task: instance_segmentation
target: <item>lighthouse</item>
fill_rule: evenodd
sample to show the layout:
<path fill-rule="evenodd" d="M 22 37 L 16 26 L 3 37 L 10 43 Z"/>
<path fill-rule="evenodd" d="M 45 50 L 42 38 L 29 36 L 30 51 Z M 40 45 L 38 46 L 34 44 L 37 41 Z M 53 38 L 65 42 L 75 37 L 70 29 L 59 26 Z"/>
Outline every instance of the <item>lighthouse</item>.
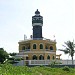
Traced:
<path fill-rule="evenodd" d="M 45 65 L 49 65 L 49 64 L 51 61 L 52 59 L 52 61 L 57 59 L 61 59 L 60 58 L 61 55 L 56 55 L 56 41 L 55 40 L 47 39 L 42 37 L 42 31 L 43 21 L 43 17 L 41 16 L 39 10 L 38 12 L 38 8 L 35 12 L 34 16 L 32 16 L 32 22 L 33 34 L 31 36 L 31 40 L 30 38 L 28 39 L 27 40 L 25 34 L 24 37 L 25 37 L 24 40 L 18 42 L 19 44 L 19 52 L 18 56 L 24 59 L 25 66 L 26 65 L 42 65 L 40 64 Z"/>
<path fill-rule="evenodd" d="M 35 12 L 35 14 L 36 15 L 32 16 L 32 20 L 33 32 L 33 39 L 42 39 L 42 31 L 43 21 L 43 17 L 41 16 L 39 10 L 38 12 L 38 8 Z"/>

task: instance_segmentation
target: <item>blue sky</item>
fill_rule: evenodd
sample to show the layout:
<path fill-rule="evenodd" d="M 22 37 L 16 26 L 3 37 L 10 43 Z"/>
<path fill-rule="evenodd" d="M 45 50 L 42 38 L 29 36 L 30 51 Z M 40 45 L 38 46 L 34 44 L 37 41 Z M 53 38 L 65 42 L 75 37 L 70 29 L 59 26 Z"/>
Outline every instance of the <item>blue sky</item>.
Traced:
<path fill-rule="evenodd" d="M 53 37 L 55 34 L 55 38 L 57 42 L 57 49 L 62 48 L 62 44 L 64 44 L 64 41 L 71 40 L 71 42 L 74 38 L 75 40 L 75 30 L 74 32 L 75 26 L 75 7 L 74 9 L 75 5 L 74 6 L 75 1 L 73 0 L 0 0 L 0 47 L 2 47 L 8 52 L 18 52 L 18 43 L 19 41 L 24 39 L 24 34 L 28 36 L 26 37 L 29 38 L 32 33 L 32 16 L 34 16 L 34 11 L 35 13 L 36 9 L 39 9 L 40 13 L 43 17 L 44 21 L 43 28 L 43 37 L 50 39 L 54 39 Z"/>

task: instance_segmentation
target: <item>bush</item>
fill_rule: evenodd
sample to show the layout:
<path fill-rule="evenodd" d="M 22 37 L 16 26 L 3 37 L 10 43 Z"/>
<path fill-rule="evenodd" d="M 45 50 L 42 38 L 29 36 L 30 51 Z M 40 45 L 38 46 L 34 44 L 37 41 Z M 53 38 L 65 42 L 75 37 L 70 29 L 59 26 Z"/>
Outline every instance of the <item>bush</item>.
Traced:
<path fill-rule="evenodd" d="M 40 67 L 44 67 L 44 65 L 40 65 Z"/>
<path fill-rule="evenodd" d="M 49 64 L 52 68 L 56 63 L 56 61 L 52 60 L 54 61 L 50 61 L 52 62 Z"/>
<path fill-rule="evenodd" d="M 0 63 L 4 63 L 5 60 L 8 59 L 9 56 L 7 52 L 2 48 L 0 48 Z"/>
<path fill-rule="evenodd" d="M 21 61 L 21 58 L 16 58 L 15 61 Z"/>
<path fill-rule="evenodd" d="M 70 68 L 67 66 L 66 66 L 62 68 L 64 69 L 62 70 L 66 71 L 70 71 Z"/>
<path fill-rule="evenodd" d="M 10 60 L 14 60 L 16 58 L 11 57 L 13 58 L 7 58 Z"/>

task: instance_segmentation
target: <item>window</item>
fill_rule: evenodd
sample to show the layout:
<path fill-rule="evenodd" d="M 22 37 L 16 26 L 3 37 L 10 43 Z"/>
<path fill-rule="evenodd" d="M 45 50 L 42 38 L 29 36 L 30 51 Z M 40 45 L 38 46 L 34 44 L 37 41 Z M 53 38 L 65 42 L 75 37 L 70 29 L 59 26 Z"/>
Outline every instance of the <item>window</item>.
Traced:
<path fill-rule="evenodd" d="M 34 60 L 37 60 L 37 56 L 35 55 L 34 54 L 32 59 Z"/>
<path fill-rule="evenodd" d="M 44 56 L 40 55 L 39 58 L 39 60 L 44 60 Z"/>
<path fill-rule="evenodd" d="M 33 49 L 36 49 L 36 44 L 33 44 Z"/>
<path fill-rule="evenodd" d="M 41 43 L 40 45 L 40 49 L 43 49 L 43 45 Z"/>
<path fill-rule="evenodd" d="M 54 55 L 53 57 L 53 61 L 55 59 Z"/>
<path fill-rule="evenodd" d="M 25 46 L 24 47 L 23 45 L 22 50 L 25 50 Z"/>
<path fill-rule="evenodd" d="M 50 60 L 50 56 L 48 54 L 47 59 Z"/>
<path fill-rule="evenodd" d="M 50 50 L 53 50 L 53 48 L 54 47 L 50 46 Z"/>

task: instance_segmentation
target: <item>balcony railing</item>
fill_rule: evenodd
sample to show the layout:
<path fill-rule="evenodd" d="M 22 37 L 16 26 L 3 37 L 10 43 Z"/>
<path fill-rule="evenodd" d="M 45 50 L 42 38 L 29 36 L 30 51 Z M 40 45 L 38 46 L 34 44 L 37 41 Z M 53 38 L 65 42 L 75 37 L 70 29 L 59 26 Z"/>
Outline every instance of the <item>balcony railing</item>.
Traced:
<path fill-rule="evenodd" d="M 49 41 L 56 42 L 56 40 L 53 40 L 45 38 L 32 38 L 28 39 L 20 40 L 20 42 L 24 41 L 23 42 L 25 41 L 32 40 L 45 40 Z"/>
<path fill-rule="evenodd" d="M 33 50 L 29 49 L 24 49 L 26 50 L 19 50 L 20 53 L 23 52 L 35 51 L 46 51 L 51 52 L 55 52 L 55 50 L 46 49 L 42 49 L 36 50 L 38 49 Z"/>
<path fill-rule="evenodd" d="M 19 50 L 19 52 L 22 52 L 31 51 L 31 49 L 27 49 L 23 50 Z"/>

